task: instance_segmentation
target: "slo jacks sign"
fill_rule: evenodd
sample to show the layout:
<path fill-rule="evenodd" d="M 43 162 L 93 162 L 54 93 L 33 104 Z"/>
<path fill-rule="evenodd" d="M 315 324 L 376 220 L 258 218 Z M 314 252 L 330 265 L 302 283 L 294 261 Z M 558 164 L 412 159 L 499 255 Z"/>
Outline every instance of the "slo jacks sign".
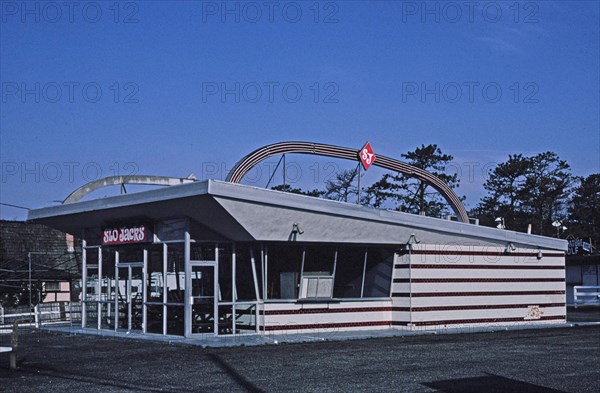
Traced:
<path fill-rule="evenodd" d="M 152 237 L 148 228 L 146 225 L 136 225 L 132 226 L 129 226 L 117 228 L 106 228 L 103 230 L 102 243 L 104 245 L 114 245 L 136 243 L 148 242 L 152 241 Z"/>

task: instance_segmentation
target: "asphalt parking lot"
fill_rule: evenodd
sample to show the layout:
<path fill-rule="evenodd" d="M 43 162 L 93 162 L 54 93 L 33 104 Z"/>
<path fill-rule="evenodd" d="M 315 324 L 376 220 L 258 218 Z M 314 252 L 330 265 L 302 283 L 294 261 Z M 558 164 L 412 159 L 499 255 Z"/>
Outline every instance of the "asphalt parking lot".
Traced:
<path fill-rule="evenodd" d="M 299 391 L 306 392 L 346 392 L 350 391 L 391 392 L 599 392 L 600 385 L 600 325 L 546 329 L 503 331 L 484 333 L 412 336 L 350 341 L 336 341 L 225 348 L 213 348 L 83 335 L 73 335 L 25 329 L 20 333 L 18 371 L 8 370 L 8 354 L 0 355 L 0 391 L 5 392 L 192 392 L 236 391 L 259 392 Z"/>

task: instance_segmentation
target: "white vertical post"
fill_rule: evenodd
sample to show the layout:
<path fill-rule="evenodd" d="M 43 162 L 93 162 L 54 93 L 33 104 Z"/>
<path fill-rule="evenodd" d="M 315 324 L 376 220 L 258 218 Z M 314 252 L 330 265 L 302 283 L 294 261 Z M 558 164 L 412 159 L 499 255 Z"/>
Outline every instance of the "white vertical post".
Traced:
<path fill-rule="evenodd" d="M 256 263 L 254 255 L 254 250 L 250 247 L 250 257 L 254 283 L 256 302 L 256 317 L 255 321 L 256 333 L 259 333 L 259 315 L 260 293 L 258 284 L 258 280 L 256 267 Z"/>
<path fill-rule="evenodd" d="M 143 251 L 143 257 L 142 280 L 142 331 L 145 335 L 146 332 L 147 320 L 147 311 L 146 307 L 147 297 L 147 282 L 148 260 L 148 251 L 146 246 Z"/>
<path fill-rule="evenodd" d="M 298 284 L 298 298 L 300 298 L 300 291 L 303 285 L 304 285 L 303 280 L 303 276 L 305 261 L 306 247 L 304 247 L 302 251 L 301 264 L 300 271 L 300 275 Z"/>
<path fill-rule="evenodd" d="M 99 330 L 101 329 L 102 307 L 102 278 L 103 274 L 102 269 L 102 248 L 100 247 L 96 250 L 98 250 L 98 272 L 97 295 L 97 329 Z"/>
<path fill-rule="evenodd" d="M 86 303 L 87 281 L 87 243 L 85 239 L 82 242 L 82 274 L 81 299 L 81 324 L 82 328 L 86 328 L 86 318 L 87 320 L 86 311 Z"/>
<path fill-rule="evenodd" d="M 361 287 L 361 296 L 359 297 L 363 298 L 364 292 L 364 287 L 366 274 L 367 262 L 368 253 L 368 249 L 365 249 L 364 258 L 363 271 Z"/>
<path fill-rule="evenodd" d="M 34 315 L 35 327 L 38 328 L 39 328 L 40 322 L 40 312 L 39 305 L 35 305 L 37 306 L 34 306 Z"/>
<path fill-rule="evenodd" d="M 264 248 L 262 244 L 261 246 L 261 256 L 262 278 L 262 295 L 263 301 L 267 301 L 267 279 L 268 281 L 267 270 L 268 267 L 266 253 Z"/>
<path fill-rule="evenodd" d="M 257 274 L 256 263 L 253 250 L 251 249 L 250 248 L 250 253 L 251 259 L 250 257 L 251 263 L 255 292 L 256 299 L 258 302 L 261 298 L 260 293 L 258 282 L 258 278 Z"/>
<path fill-rule="evenodd" d="M 119 267 L 118 269 L 119 261 L 119 251 L 115 251 L 115 295 L 114 304 L 115 308 L 114 325 L 114 331 L 116 332 L 118 328 L 119 308 L 118 300 L 119 296 L 120 283 L 119 276 Z"/>
<path fill-rule="evenodd" d="M 235 335 L 236 333 L 236 304 L 237 300 L 236 281 L 236 251 L 235 242 L 232 245 L 232 253 L 231 258 L 232 264 L 231 269 L 232 267 L 232 284 L 231 282 L 232 288 L 232 334 Z"/>
<path fill-rule="evenodd" d="M 192 298 L 191 300 L 192 271 L 190 261 L 190 236 L 189 229 L 186 229 L 184 236 L 185 241 L 184 244 L 184 265 L 185 277 L 184 300 L 184 336 L 187 338 L 191 338 L 192 332 Z"/>
<path fill-rule="evenodd" d="M 334 262 L 332 274 L 333 278 L 333 282 L 335 285 L 335 278 L 337 267 L 338 247 L 337 249 L 337 246 L 335 251 L 334 258 Z"/>
<path fill-rule="evenodd" d="M 214 296 L 213 294 L 214 300 L 214 335 L 218 337 L 219 323 L 219 291 L 220 293 L 219 284 L 219 249 L 218 244 L 215 247 L 215 254 L 214 277 Z"/>
<path fill-rule="evenodd" d="M 126 290 L 127 312 L 127 322 L 128 332 L 131 331 L 132 327 L 132 275 L 133 277 L 132 270 L 132 266 L 129 265 L 127 268 L 127 275 Z"/>
<path fill-rule="evenodd" d="M 167 307 L 166 305 L 168 297 L 167 289 L 167 277 L 168 257 L 168 253 L 167 244 L 163 242 L 163 277 L 162 281 L 163 293 L 163 316 L 162 327 L 163 335 L 167 335 Z"/>
<path fill-rule="evenodd" d="M 29 314 L 31 317 L 32 307 L 32 267 L 31 256 L 31 252 L 28 252 L 28 261 L 29 267 L 28 271 L 29 291 Z"/>

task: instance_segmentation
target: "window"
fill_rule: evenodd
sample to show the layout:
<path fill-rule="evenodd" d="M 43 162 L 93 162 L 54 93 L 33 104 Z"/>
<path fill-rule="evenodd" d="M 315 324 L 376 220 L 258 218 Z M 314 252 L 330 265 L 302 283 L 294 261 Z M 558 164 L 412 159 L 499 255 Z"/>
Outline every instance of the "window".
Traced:
<path fill-rule="evenodd" d="M 322 275 L 332 275 L 334 268 L 336 251 L 336 247 L 330 246 L 307 246 L 305 251 L 304 266 L 303 273 L 319 273 Z"/>
<path fill-rule="evenodd" d="M 232 261 L 231 252 L 232 254 L 231 246 L 227 244 L 228 245 L 219 245 L 219 265 L 218 263 L 219 270 L 219 300 L 225 302 L 231 302 L 233 298 L 232 281 Z"/>
<path fill-rule="evenodd" d="M 367 252 L 367 266 L 364 281 L 363 297 L 389 297 L 392 275 L 394 255 L 393 249 L 379 248 L 369 248 Z"/>
<path fill-rule="evenodd" d="M 360 298 L 362 293 L 363 273 L 365 267 L 366 247 L 339 247 L 337 257 L 335 279 L 333 296 L 336 298 Z"/>
<path fill-rule="evenodd" d="M 83 288 L 83 301 L 94 301 L 99 300 L 100 295 L 98 287 L 99 281 L 98 267 L 99 265 L 99 248 L 89 248 L 85 250 L 86 259 L 87 275 L 87 284 L 85 288 Z"/>
<path fill-rule="evenodd" d="M 317 273 L 304 273 L 300 287 L 300 294 L 299 298 L 303 299 L 308 298 L 331 298 L 333 291 L 333 276 L 327 275 L 321 275 Z"/>
<path fill-rule="evenodd" d="M 185 279 L 184 260 L 184 243 L 167 244 L 167 272 L 164 283 L 164 289 L 167 293 L 167 334 L 172 335 L 184 335 L 184 309 L 183 305 L 184 301 Z"/>
<path fill-rule="evenodd" d="M 303 246 L 291 246 L 287 245 L 269 245 L 267 248 L 267 299 L 296 299 L 298 295 L 298 288 L 301 266 L 302 264 Z"/>
<path fill-rule="evenodd" d="M 216 258 L 216 251 L 215 244 L 198 243 L 192 242 L 190 245 L 190 261 L 214 261 Z M 225 250 L 220 250 L 220 256 L 222 257 L 224 252 L 229 252 Z"/>
<path fill-rule="evenodd" d="M 307 246 L 305 249 L 302 277 L 302 281 L 300 285 L 300 294 L 299 298 L 303 299 L 308 298 L 331 298 L 333 295 L 333 285 L 336 260 L 336 247 L 330 246 Z"/>
<path fill-rule="evenodd" d="M 352 246 L 308 245 L 304 246 L 271 244 L 266 247 L 267 265 L 267 299 L 285 299 L 362 298 L 389 297 L 391 284 L 394 258 L 395 252 L 393 248 Z"/>
<path fill-rule="evenodd" d="M 160 245 L 152 245 L 149 247 L 147 268 L 148 272 L 147 278 L 147 302 L 163 302 L 164 285 L 163 268 L 163 245 L 159 244 Z"/>
<path fill-rule="evenodd" d="M 256 292 L 254 284 L 254 274 L 252 270 L 251 255 L 251 251 L 250 246 L 244 245 L 238 245 L 236 248 L 236 293 L 238 301 L 251 300 L 256 300 Z M 257 270 L 257 278 L 261 277 L 259 269 L 260 265 L 260 259 L 257 259 L 257 253 L 254 251 L 255 262 Z"/>
<path fill-rule="evenodd" d="M 44 285 L 45 291 L 50 292 L 56 292 L 60 291 L 60 282 L 45 282 Z"/>
<path fill-rule="evenodd" d="M 173 303 L 184 304 L 185 275 L 184 262 L 184 244 L 175 243 L 177 244 L 169 244 L 167 250 L 167 274 L 165 278 L 165 289 L 167 292 L 167 303 Z"/>

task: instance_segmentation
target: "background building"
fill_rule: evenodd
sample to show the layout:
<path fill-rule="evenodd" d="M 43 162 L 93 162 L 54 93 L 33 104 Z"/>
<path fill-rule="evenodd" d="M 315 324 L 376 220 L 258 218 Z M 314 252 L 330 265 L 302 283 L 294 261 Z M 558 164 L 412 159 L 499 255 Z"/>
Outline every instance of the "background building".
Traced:
<path fill-rule="evenodd" d="M 81 243 L 74 241 L 72 237 L 68 245 L 65 233 L 44 225 L 27 222 L 0 220 L 0 227 L 1 234 L 0 241 L 0 300 L 5 308 L 18 305 L 30 305 L 29 290 L 31 285 L 32 293 L 31 303 L 34 305 L 45 302 L 68 301 L 77 301 L 79 292 L 76 287 L 81 277 Z"/>

